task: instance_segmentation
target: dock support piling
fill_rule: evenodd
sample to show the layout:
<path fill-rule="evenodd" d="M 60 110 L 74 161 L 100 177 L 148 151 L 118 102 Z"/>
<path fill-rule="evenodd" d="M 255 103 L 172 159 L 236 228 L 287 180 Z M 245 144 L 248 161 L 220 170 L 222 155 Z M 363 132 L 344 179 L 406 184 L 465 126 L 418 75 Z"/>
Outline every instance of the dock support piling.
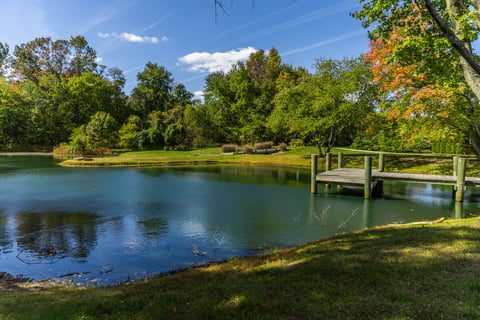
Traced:
<path fill-rule="evenodd" d="M 311 192 L 312 194 L 316 194 L 317 192 L 317 183 L 316 179 L 318 168 L 318 155 L 314 154 L 312 154 L 311 157 Z"/>
<path fill-rule="evenodd" d="M 338 154 L 338 168 L 342 168 L 343 166 L 343 154 L 344 153 L 340 152 Z"/>
<path fill-rule="evenodd" d="M 466 159 L 461 157 L 459 157 L 457 163 L 457 181 L 456 186 L 455 201 L 460 202 L 464 201 L 463 200 L 464 193 L 465 189 L 465 177 Z"/>
<path fill-rule="evenodd" d="M 380 153 L 379 156 L 379 163 L 378 168 L 379 172 L 383 172 L 385 168 L 385 155 L 384 153 Z"/>
<path fill-rule="evenodd" d="M 454 156 L 453 159 L 453 175 L 456 176 L 457 176 L 458 165 L 458 161 L 459 157 L 458 156 Z"/>
<path fill-rule="evenodd" d="M 326 171 L 330 171 L 332 168 L 332 154 L 330 153 L 326 153 L 325 158 L 325 167 L 326 167 L 325 169 Z"/>
<path fill-rule="evenodd" d="M 329 171 L 332 170 L 332 154 L 330 153 L 326 153 L 325 158 L 325 171 Z M 327 188 L 327 190 L 330 186 L 330 184 L 325 184 L 325 188 Z"/>
<path fill-rule="evenodd" d="M 365 182 L 364 187 L 364 198 L 366 199 L 370 199 L 372 195 L 372 157 L 370 156 L 365 156 L 364 165 Z"/>

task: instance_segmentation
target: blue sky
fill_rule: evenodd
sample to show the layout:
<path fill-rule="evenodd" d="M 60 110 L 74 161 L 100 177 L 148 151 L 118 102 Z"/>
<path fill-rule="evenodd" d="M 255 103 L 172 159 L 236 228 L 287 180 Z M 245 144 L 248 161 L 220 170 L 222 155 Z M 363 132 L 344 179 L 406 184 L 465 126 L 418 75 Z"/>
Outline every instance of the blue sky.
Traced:
<path fill-rule="evenodd" d="M 212 0 L 24 0 L 18 1 L 0 0 L 0 41 L 9 44 L 11 53 L 15 45 L 27 42 L 41 36 L 49 36 L 53 39 L 68 39 L 72 36 L 82 35 L 96 51 L 101 63 L 109 67 L 119 67 L 128 78 L 125 90 L 128 95 L 136 84 L 136 76 L 149 61 L 165 66 L 173 75 L 176 82 L 185 84 L 190 92 L 201 92 L 204 88 L 204 78 L 211 72 L 221 70 L 227 71 L 231 64 L 239 60 L 245 60 L 251 52 L 260 49 L 269 50 L 272 46 L 276 47 L 285 63 L 312 69 L 315 59 L 320 57 L 337 58 L 356 56 L 368 50 L 367 32 L 361 26 L 360 22 L 350 17 L 349 13 L 360 8 L 356 0 L 224 0 L 227 15 L 218 10 L 216 18 Z"/>

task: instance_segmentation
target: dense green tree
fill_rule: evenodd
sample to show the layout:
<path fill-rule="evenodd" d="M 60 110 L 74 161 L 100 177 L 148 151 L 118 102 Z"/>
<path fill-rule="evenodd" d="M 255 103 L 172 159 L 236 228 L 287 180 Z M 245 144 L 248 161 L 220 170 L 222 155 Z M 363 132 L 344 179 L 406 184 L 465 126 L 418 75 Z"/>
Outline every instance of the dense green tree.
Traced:
<path fill-rule="evenodd" d="M 70 38 L 70 41 L 64 40 L 58 40 L 54 41 L 49 37 L 43 37 L 37 38 L 29 42 L 15 46 L 14 55 L 10 60 L 10 64 L 13 69 L 16 76 L 22 79 L 28 79 L 37 84 L 42 76 L 53 75 L 57 77 L 78 75 L 85 72 L 97 72 L 96 53 L 87 43 L 84 37 L 79 36 Z"/>
<path fill-rule="evenodd" d="M 120 148 L 135 149 L 139 148 L 140 144 L 139 140 L 139 136 L 142 130 L 142 125 L 143 127 L 142 121 L 139 116 L 135 115 L 131 115 L 127 120 L 121 127 L 119 131 L 119 144 Z"/>
<path fill-rule="evenodd" d="M 291 138 L 301 139 L 306 144 L 312 144 L 317 146 L 321 155 L 323 146 L 328 151 L 338 143 L 352 142 L 356 130 L 368 113 L 372 110 L 375 91 L 371 84 L 371 73 L 368 65 L 357 59 L 334 60 L 330 59 L 319 59 L 316 64 L 317 72 L 313 75 L 307 75 L 300 80 L 296 86 L 284 88 L 276 97 L 276 107 L 270 119 L 272 130 L 284 132 Z"/>
<path fill-rule="evenodd" d="M 174 86 L 171 93 L 172 99 L 172 105 L 175 106 L 183 106 L 190 105 L 194 102 L 192 100 L 194 96 L 194 94 L 190 92 L 189 92 L 183 84 L 179 83 Z"/>
<path fill-rule="evenodd" d="M 82 125 L 74 129 L 70 139 L 70 148 L 73 153 L 88 154 L 98 154 L 101 149 L 103 151 L 107 149 L 112 148 L 116 145 L 118 138 L 118 126 L 116 120 L 108 113 L 101 111 L 94 114 L 86 125 Z"/>
<path fill-rule="evenodd" d="M 30 127 L 30 116 L 27 109 L 23 107 L 21 97 L 15 84 L 8 83 L 3 77 L 0 77 L 0 150 L 14 150 L 17 148 L 21 148 L 28 143 L 28 131 Z"/>
<path fill-rule="evenodd" d="M 172 98 L 171 94 L 173 87 L 174 81 L 171 73 L 164 67 L 154 63 L 148 62 L 143 71 L 137 74 L 137 87 L 135 87 L 130 98 L 130 103 L 133 109 L 143 118 L 144 118 L 153 111 L 166 111 L 172 107 Z"/>
<path fill-rule="evenodd" d="M 274 105 L 274 98 L 277 92 L 276 82 L 282 72 L 288 68 L 281 63 L 281 59 L 276 49 L 272 48 L 267 55 L 262 49 L 252 54 L 245 63 L 237 62 L 227 74 L 220 72 L 210 74 L 206 79 L 205 102 L 213 111 L 215 122 L 222 132 L 225 142 L 246 143 L 253 143 L 271 138 L 272 134 L 266 124 Z"/>

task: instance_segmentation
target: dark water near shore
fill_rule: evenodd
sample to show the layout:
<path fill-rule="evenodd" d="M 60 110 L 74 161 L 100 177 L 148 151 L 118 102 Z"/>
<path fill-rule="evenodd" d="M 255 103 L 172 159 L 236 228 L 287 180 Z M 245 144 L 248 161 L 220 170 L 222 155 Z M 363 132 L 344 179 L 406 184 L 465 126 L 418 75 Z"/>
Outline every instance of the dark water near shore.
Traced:
<path fill-rule="evenodd" d="M 421 220 L 462 217 L 478 211 L 480 194 L 467 193 L 467 201 L 461 206 L 451 200 L 451 188 L 429 185 L 385 184 L 385 199 L 363 200 L 359 190 L 333 187 L 316 195 L 309 195 L 309 170 L 275 167 L 233 166 L 203 166 L 167 168 L 65 168 L 57 166 L 51 157 L 2 156 L 0 160 L 0 271 L 23 276 L 37 280 L 48 278 L 103 285 L 145 277 L 200 263 L 256 253 L 275 248 L 294 246 L 329 237 L 341 232 L 349 232 L 369 227 L 397 222 L 403 223 Z"/>

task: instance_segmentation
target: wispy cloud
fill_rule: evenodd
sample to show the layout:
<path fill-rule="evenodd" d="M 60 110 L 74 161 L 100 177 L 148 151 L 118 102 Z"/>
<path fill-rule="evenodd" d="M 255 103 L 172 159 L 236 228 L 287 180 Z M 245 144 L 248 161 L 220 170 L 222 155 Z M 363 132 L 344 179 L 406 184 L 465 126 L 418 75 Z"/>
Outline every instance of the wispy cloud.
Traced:
<path fill-rule="evenodd" d="M 157 43 L 161 41 L 165 42 L 169 40 L 169 38 L 167 37 L 163 37 L 160 39 L 156 37 L 142 36 L 131 33 L 124 32 L 122 33 L 115 33 L 117 32 L 110 33 L 106 33 L 100 32 L 96 34 L 101 38 L 117 38 L 125 40 L 130 42 L 143 43 L 147 42 L 148 43 Z"/>
<path fill-rule="evenodd" d="M 118 0 L 111 3 L 110 5 L 101 7 L 91 12 L 97 12 L 89 19 L 82 25 L 81 25 L 77 31 L 78 34 L 83 34 L 100 25 L 101 24 L 110 20 L 119 14 L 125 11 L 132 6 L 134 2 L 127 0 Z"/>
<path fill-rule="evenodd" d="M 173 13 L 174 12 L 169 12 L 161 17 L 161 18 L 150 25 L 144 28 L 139 34 L 143 34 L 147 31 L 166 21 Z"/>
<path fill-rule="evenodd" d="M 338 42 L 344 40 L 361 35 L 366 34 L 366 30 L 362 29 L 342 34 L 336 37 L 335 37 L 318 42 L 310 45 L 299 48 L 294 49 L 284 52 L 281 53 L 281 56 L 287 56 L 301 52 L 307 51 L 313 49 L 323 46 Z"/>
<path fill-rule="evenodd" d="M 188 71 L 195 72 L 216 72 L 221 71 L 228 72 L 232 67 L 232 65 L 238 62 L 247 60 L 251 53 L 253 53 L 258 50 L 252 47 L 248 47 L 235 50 L 231 50 L 226 52 L 216 52 L 212 53 L 204 52 L 196 52 L 183 56 L 178 59 L 181 63 L 189 65 Z"/>
<path fill-rule="evenodd" d="M 310 0 L 305 0 L 307 1 L 298 2 L 294 4 L 284 8 L 278 10 L 274 12 L 264 16 L 258 19 L 242 25 L 238 26 L 234 28 L 218 34 L 210 39 L 211 40 L 220 38 L 232 33 L 243 30 L 276 16 L 284 12 L 292 9 Z"/>
<path fill-rule="evenodd" d="M 358 4 L 353 4 L 349 1 L 328 7 L 317 10 L 307 14 L 273 26 L 252 34 L 244 38 L 243 40 L 250 40 L 258 38 L 267 36 L 271 34 L 276 33 L 313 21 L 337 14 L 342 12 L 349 11 L 359 6 Z"/>

